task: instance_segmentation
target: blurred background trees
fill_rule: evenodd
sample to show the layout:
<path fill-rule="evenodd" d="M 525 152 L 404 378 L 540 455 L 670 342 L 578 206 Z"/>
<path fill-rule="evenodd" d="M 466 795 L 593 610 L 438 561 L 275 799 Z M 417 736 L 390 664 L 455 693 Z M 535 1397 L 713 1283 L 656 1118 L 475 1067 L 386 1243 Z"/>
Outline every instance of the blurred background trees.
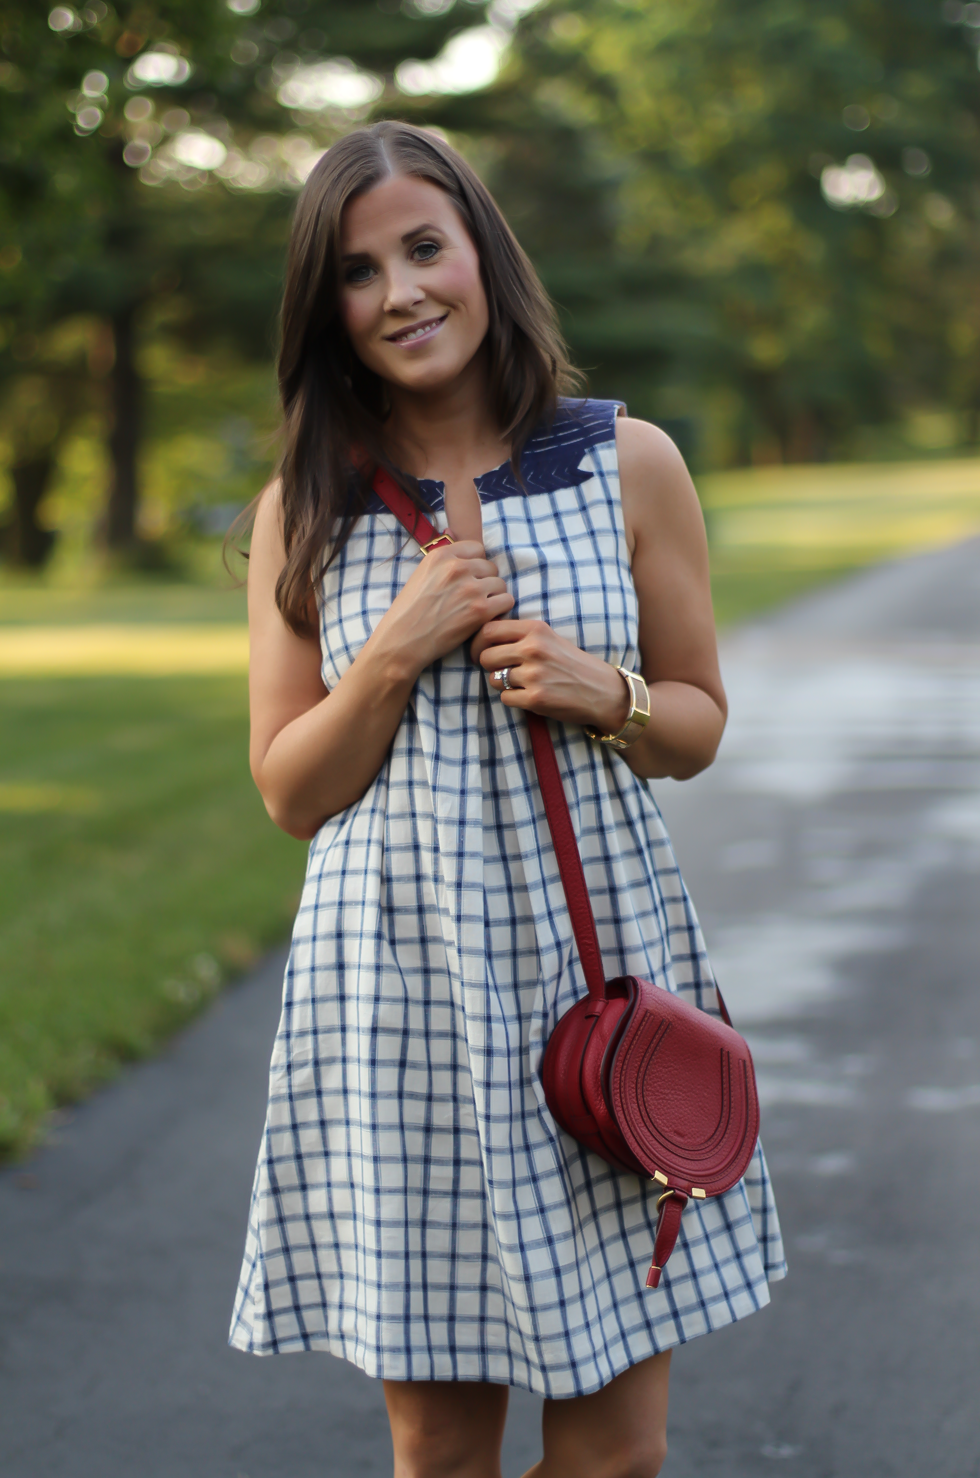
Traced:
<path fill-rule="evenodd" d="M 488 171 L 565 310 L 568 333 L 596 383 L 627 397 L 638 412 L 701 422 L 710 462 L 803 461 L 854 451 L 859 428 L 900 422 L 915 411 L 954 408 L 971 440 L 977 422 L 977 215 L 980 6 L 911 1 L 839 0 L 813 8 L 792 0 L 688 0 L 580 0 L 535 9 L 518 29 L 509 70 L 496 90 L 443 108 L 444 120 L 492 140 Z"/>
<path fill-rule="evenodd" d="M 492 0 L 159 0 L 46 8 L 9 0 L 0 17 L 0 428 L 8 487 L 1 546 L 6 561 L 38 567 L 50 556 L 56 535 L 97 540 L 118 558 L 150 564 L 180 522 L 216 531 L 258 487 L 270 464 L 275 416 L 271 366 L 283 247 L 294 197 L 320 152 L 341 132 L 370 117 L 398 115 L 445 129 L 483 171 L 559 303 L 572 348 L 597 393 L 615 395 L 667 427 L 702 467 L 947 450 L 980 435 L 980 312 L 977 210 L 980 5 L 950 0 L 831 0 L 816 9 L 796 0 Z"/>
<path fill-rule="evenodd" d="M 139 558 L 147 553 L 139 522 L 141 451 L 155 429 L 180 435 L 180 416 L 167 415 L 166 397 L 149 407 L 144 380 L 155 357 L 163 382 L 196 384 L 197 409 L 188 407 L 183 432 L 224 416 L 233 465 L 248 441 L 249 397 L 238 386 L 239 416 L 198 382 L 215 369 L 220 379 L 270 362 L 283 246 L 294 196 L 324 146 L 392 87 L 393 68 L 407 55 L 435 57 L 453 30 L 445 6 L 368 6 L 349 0 L 285 0 L 259 7 L 258 0 L 163 0 L 115 8 L 95 0 L 86 9 L 10 2 L 0 17 L 0 187 L 5 218 L 0 263 L 2 414 L 13 495 L 3 537 L 7 559 L 32 566 L 44 562 L 53 535 L 39 517 L 65 444 L 84 417 L 97 424 L 107 459 L 97 533 L 108 549 Z"/>

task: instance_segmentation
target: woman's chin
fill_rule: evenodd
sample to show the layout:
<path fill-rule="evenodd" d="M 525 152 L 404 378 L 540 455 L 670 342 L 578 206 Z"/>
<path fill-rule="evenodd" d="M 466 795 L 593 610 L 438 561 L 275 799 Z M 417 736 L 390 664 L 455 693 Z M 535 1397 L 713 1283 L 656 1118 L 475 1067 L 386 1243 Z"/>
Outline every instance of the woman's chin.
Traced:
<path fill-rule="evenodd" d="M 466 368 L 469 361 L 439 356 L 409 364 L 401 364 L 387 368 L 381 373 L 391 386 L 418 394 L 430 393 L 437 394 L 454 386 Z"/>

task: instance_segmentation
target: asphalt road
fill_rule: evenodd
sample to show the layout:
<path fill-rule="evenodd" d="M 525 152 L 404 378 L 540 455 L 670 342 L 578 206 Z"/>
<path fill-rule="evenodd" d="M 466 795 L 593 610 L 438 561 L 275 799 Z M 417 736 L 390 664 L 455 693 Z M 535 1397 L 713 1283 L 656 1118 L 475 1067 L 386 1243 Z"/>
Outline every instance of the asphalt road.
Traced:
<path fill-rule="evenodd" d="M 669 1478 L 894 1478 L 980 1476 L 980 888 L 980 540 L 958 548 L 880 568 L 736 634 L 723 650 L 733 715 L 720 762 L 694 783 L 657 787 L 735 1020 L 752 1039 L 764 1103 L 763 1125 L 792 1266 L 762 1314 L 680 1350 L 674 1361 Z M 318 1478 L 390 1473 L 390 1449 L 379 1385 L 327 1354 L 259 1360 L 228 1351 L 225 1338 L 260 1127 L 282 965 L 280 956 L 231 993 L 161 1058 L 137 1069 L 64 1121 L 34 1162 L 0 1174 L 0 1473 L 5 1478 Z M 537 1457 L 538 1401 L 515 1391 L 503 1471 L 513 1478 Z"/>

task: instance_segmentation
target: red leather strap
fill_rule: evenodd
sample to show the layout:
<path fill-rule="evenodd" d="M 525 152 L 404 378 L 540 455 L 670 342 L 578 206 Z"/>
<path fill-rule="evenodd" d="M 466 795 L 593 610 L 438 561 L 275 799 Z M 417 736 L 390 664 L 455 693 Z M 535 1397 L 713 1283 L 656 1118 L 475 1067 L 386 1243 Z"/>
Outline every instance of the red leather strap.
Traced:
<path fill-rule="evenodd" d="M 373 490 L 427 553 L 430 547 L 453 542 L 453 536 L 447 531 L 440 535 L 428 519 L 399 485 L 385 470 L 378 468 L 373 479 Z"/>
<path fill-rule="evenodd" d="M 574 935 L 590 996 L 596 1001 L 605 999 L 605 981 L 596 927 L 579 850 L 547 720 L 529 711 L 527 716 L 538 779 Z"/>
<path fill-rule="evenodd" d="M 661 1196 L 659 1203 L 660 1211 L 657 1228 L 652 1262 L 645 1282 L 648 1288 L 658 1288 L 662 1271 L 674 1248 L 680 1227 L 682 1215 L 689 1197 L 674 1189 Z"/>
<path fill-rule="evenodd" d="M 595 1000 L 605 999 L 605 982 L 595 922 L 578 847 L 547 721 L 539 715 L 528 713 L 532 750 L 545 809 L 575 939 L 590 996 Z M 424 549 L 436 542 L 452 542 L 452 534 L 439 535 L 431 523 L 386 471 L 379 469 L 373 479 L 373 490 Z"/>

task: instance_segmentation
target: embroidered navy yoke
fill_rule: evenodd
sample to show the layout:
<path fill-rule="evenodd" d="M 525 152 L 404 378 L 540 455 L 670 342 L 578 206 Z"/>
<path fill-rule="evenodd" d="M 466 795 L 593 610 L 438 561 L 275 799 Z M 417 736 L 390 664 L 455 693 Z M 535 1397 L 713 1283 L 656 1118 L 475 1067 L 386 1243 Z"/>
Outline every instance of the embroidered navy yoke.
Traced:
<path fill-rule="evenodd" d="M 254 1354 L 326 1349 L 376 1376 L 399 1380 L 480 1380 L 518 1385 L 552 1398 L 592 1392 L 641 1359 L 749 1315 L 768 1301 L 768 1283 L 785 1273 L 778 1223 L 761 1147 L 744 1181 L 721 1199 L 690 1203 L 659 1291 L 645 1290 L 659 1188 L 614 1170 L 559 1130 L 545 1106 L 539 1078 L 543 1047 L 559 1016 L 586 992 L 521 714 L 504 706 L 464 646 L 422 672 L 381 772 L 358 802 L 325 823 L 314 840 L 292 943 L 231 1343 Z M 527 444 L 519 483 L 508 464 L 478 478 L 486 549 L 517 598 L 514 616 L 544 619 L 579 646 L 613 663 L 638 668 L 637 609 L 620 504 L 613 403 L 565 403 L 554 426 Z M 656 804 L 620 757 L 573 726 L 552 726 L 608 975 L 637 974 L 713 1010 L 716 996 L 703 941 Z M 359 521 L 320 589 L 322 672 L 328 689 L 342 677 L 422 556 L 392 515 L 378 502 Z M 425 483 L 438 528 L 446 527 L 441 486 Z"/>

